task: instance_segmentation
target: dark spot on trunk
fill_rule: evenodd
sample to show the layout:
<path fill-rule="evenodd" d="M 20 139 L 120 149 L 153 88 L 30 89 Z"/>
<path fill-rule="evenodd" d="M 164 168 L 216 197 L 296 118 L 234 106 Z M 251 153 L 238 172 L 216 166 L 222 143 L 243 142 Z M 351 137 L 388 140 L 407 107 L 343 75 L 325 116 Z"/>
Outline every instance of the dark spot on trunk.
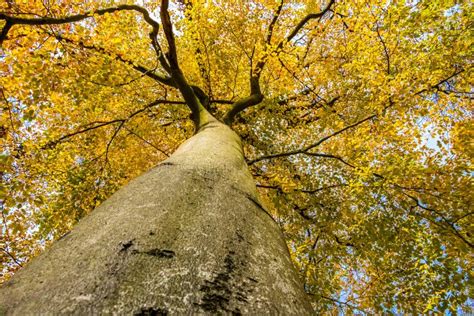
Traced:
<path fill-rule="evenodd" d="M 255 283 L 257 283 L 259 282 L 255 279 L 250 277 L 248 277 L 249 280 Z"/>
<path fill-rule="evenodd" d="M 175 256 L 175 252 L 171 250 L 161 249 L 154 248 L 145 252 L 142 253 L 144 253 L 151 256 L 154 256 L 162 258 L 172 258 Z"/>
<path fill-rule="evenodd" d="M 156 234 L 152 231 L 150 231 L 149 234 L 151 236 L 155 235 Z"/>
<path fill-rule="evenodd" d="M 228 275 L 232 273 L 235 268 L 235 265 L 233 260 L 232 257 L 235 253 L 234 251 L 229 251 L 229 254 L 225 257 L 224 261 L 226 269 L 226 271 Z"/>
<path fill-rule="evenodd" d="M 159 166 L 169 166 L 176 165 L 174 163 L 170 162 L 164 162 L 158 165 Z"/>
<path fill-rule="evenodd" d="M 162 167 L 165 166 L 172 166 L 177 164 L 170 162 L 164 162 L 159 164 L 158 164 L 151 169 Z"/>
<path fill-rule="evenodd" d="M 143 307 L 141 310 L 135 313 L 134 312 L 134 316 L 164 316 L 168 315 L 168 311 L 164 308 L 155 308 L 151 307 L 149 308 Z"/>
<path fill-rule="evenodd" d="M 222 311 L 231 312 L 227 307 L 232 296 L 232 286 L 230 283 L 234 269 L 235 271 L 235 264 L 232 257 L 236 253 L 233 251 L 229 251 L 224 260 L 224 265 L 225 271 L 218 273 L 214 279 L 210 281 L 206 280 L 203 286 L 201 286 L 200 291 L 204 293 L 200 304 L 195 304 L 199 306 L 204 310 L 208 312 L 215 313 Z"/>
<path fill-rule="evenodd" d="M 236 295 L 236 299 L 242 302 L 248 302 L 248 300 L 246 294 L 242 292 L 237 292 Z"/>
<path fill-rule="evenodd" d="M 199 132 L 201 132 L 205 129 L 213 128 L 217 127 L 216 125 L 212 125 L 211 126 L 212 122 L 209 122 L 202 124 L 199 129 Z"/>
<path fill-rule="evenodd" d="M 176 255 L 174 251 L 170 250 L 154 248 L 147 251 L 142 251 L 134 250 L 133 249 L 132 254 L 145 254 L 151 256 L 162 258 L 172 258 Z"/>
<path fill-rule="evenodd" d="M 199 306 L 204 310 L 208 312 L 215 313 L 216 313 L 220 311 L 227 311 L 226 305 L 227 306 L 229 302 L 229 298 L 223 295 L 212 293 L 206 293 L 202 299 L 202 302 L 199 304 L 194 304 Z M 202 287 L 201 290 L 202 292 Z"/>
<path fill-rule="evenodd" d="M 241 242 L 243 242 L 245 239 L 242 235 L 240 231 L 237 231 L 236 233 L 238 241 Z"/>
<path fill-rule="evenodd" d="M 134 239 L 133 239 L 129 241 L 121 244 L 121 248 L 119 252 L 126 252 L 129 248 L 133 246 L 133 243 Z"/>

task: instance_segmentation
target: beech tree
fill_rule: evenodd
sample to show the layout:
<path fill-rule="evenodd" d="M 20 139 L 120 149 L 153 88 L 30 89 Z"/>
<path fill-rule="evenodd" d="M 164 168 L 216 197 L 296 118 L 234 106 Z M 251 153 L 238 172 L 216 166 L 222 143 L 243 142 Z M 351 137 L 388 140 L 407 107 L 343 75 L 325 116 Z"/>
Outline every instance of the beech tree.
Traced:
<path fill-rule="evenodd" d="M 1 199 L 2 217 L 0 310 L 8 314 L 39 313 L 126 313 L 130 314 L 229 313 L 315 314 L 344 312 L 358 314 L 452 312 L 472 309 L 473 286 L 472 135 L 472 81 L 473 9 L 470 1 L 365 1 L 253 0 L 182 1 L 58 0 L 8 0 L 0 4 L 1 90 L 0 140 L 2 144 Z"/>

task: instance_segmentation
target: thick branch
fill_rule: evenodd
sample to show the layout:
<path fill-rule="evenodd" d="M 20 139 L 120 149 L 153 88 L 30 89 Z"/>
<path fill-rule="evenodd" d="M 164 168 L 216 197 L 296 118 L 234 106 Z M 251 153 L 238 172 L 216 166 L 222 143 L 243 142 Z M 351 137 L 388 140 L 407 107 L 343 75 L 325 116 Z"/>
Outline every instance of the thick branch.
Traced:
<path fill-rule="evenodd" d="M 298 33 L 310 20 L 320 18 L 324 16 L 330 10 L 332 6 L 335 2 L 335 0 L 330 0 L 328 4 L 321 12 L 312 14 L 309 14 L 303 18 L 287 37 L 287 38 L 278 45 L 280 49 L 282 48 L 285 42 L 290 42 Z"/>
<path fill-rule="evenodd" d="M 57 25 L 77 22 L 94 16 L 95 15 L 103 15 L 107 13 L 113 13 L 119 11 L 135 11 L 141 13 L 144 19 L 153 29 L 152 33 L 156 34 L 158 33 L 159 25 L 155 20 L 153 20 L 146 9 L 137 5 L 119 5 L 119 6 L 96 10 L 97 11 L 90 11 L 80 14 L 58 18 L 49 17 L 35 18 L 30 18 L 14 17 L 0 12 L 0 20 L 5 20 L 6 24 L 4 27 L 0 36 L 0 45 L 5 39 L 10 28 L 14 25 Z"/>
<path fill-rule="evenodd" d="M 169 0 L 162 0 L 160 14 L 162 25 L 168 45 L 168 51 L 166 56 L 170 65 L 170 73 L 177 86 L 191 111 L 192 111 L 192 116 L 197 132 L 201 126 L 202 126 L 210 120 L 214 119 L 204 107 L 196 95 L 195 90 L 187 82 L 179 66 L 175 42 L 171 20 L 168 12 Z"/>
<path fill-rule="evenodd" d="M 168 49 L 167 58 L 172 68 L 179 68 L 178 64 L 176 46 L 172 28 L 172 23 L 168 11 L 169 0 L 162 0 L 161 3 L 160 15 L 163 29 L 168 45 Z"/>
<path fill-rule="evenodd" d="M 3 42 L 6 38 L 8 32 L 11 28 L 13 24 L 11 22 L 7 21 L 6 21 L 5 25 L 4 25 L 0 34 L 0 46 L 2 46 Z"/>
<path fill-rule="evenodd" d="M 271 40 L 273 35 L 273 31 L 277 21 L 281 13 L 283 5 L 283 0 L 280 0 L 280 2 L 274 15 L 269 25 L 265 42 L 266 45 L 271 45 Z"/>
<path fill-rule="evenodd" d="M 251 78 L 251 92 L 249 96 L 238 100 L 233 104 L 231 108 L 224 117 L 224 122 L 229 125 L 230 125 L 237 114 L 247 108 L 258 104 L 262 101 L 264 97 L 261 92 L 259 87 L 258 78 Z"/>

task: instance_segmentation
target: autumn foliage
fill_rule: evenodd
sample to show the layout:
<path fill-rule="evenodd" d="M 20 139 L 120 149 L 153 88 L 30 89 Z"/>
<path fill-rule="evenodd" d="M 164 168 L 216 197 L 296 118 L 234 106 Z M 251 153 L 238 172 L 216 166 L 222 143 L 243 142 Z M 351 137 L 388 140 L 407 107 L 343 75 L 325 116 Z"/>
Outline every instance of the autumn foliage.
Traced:
<path fill-rule="evenodd" d="M 159 1 L 107 1 L 93 0 L 27 1 L 9 0 L 0 3 L 0 87 L 1 235 L 0 244 L 1 280 L 5 281 L 48 244 L 68 232 L 74 224 L 124 184 L 166 158 L 194 131 L 193 119 L 180 85 L 166 77 L 179 67 L 198 98 L 215 117 L 231 125 L 243 140 L 246 157 L 263 201 L 284 232 L 293 258 L 317 312 L 413 313 L 450 311 L 455 313 L 469 307 L 469 297 L 473 297 L 473 256 L 474 240 L 472 182 L 473 18 L 473 7 L 469 1 L 329 1 L 221 0 L 175 1 L 169 5 L 170 25 L 163 25 Z M 167 36 L 166 27 L 173 27 L 174 43 Z"/>

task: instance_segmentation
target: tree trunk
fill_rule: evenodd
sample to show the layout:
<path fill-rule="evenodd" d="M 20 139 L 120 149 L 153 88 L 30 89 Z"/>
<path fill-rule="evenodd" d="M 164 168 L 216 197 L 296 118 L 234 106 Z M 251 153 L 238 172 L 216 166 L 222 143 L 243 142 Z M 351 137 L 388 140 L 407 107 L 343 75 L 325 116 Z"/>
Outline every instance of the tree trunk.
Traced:
<path fill-rule="evenodd" d="M 226 126 L 216 121 L 211 121 L 201 128 L 200 132 L 188 140 L 168 159 L 128 184 L 76 225 L 74 229 L 14 276 L 0 291 L 0 314 L 55 314 L 62 313 L 85 314 L 133 314 L 138 315 L 232 313 L 303 315 L 310 314 L 311 309 L 289 256 L 288 250 L 278 226 L 265 211 L 258 200 L 255 185 L 245 163 L 239 137 Z"/>

